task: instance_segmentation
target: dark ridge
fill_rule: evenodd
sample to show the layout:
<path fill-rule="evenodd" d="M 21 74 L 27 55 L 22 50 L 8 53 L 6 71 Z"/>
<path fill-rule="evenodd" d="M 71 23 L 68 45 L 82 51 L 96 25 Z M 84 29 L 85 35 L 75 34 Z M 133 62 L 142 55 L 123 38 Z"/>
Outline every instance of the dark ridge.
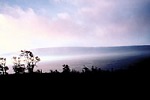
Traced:
<path fill-rule="evenodd" d="M 105 53 L 110 53 L 111 50 L 111 53 L 115 53 L 130 52 L 136 52 L 134 51 L 138 52 L 140 51 L 145 52 L 149 52 L 150 50 L 150 46 L 148 45 L 142 45 L 140 46 L 124 46 L 108 47 L 58 47 L 42 48 L 41 48 L 34 49 L 30 50 L 37 54 L 42 55 L 72 55 L 79 54 L 77 55 L 90 54 Z"/>

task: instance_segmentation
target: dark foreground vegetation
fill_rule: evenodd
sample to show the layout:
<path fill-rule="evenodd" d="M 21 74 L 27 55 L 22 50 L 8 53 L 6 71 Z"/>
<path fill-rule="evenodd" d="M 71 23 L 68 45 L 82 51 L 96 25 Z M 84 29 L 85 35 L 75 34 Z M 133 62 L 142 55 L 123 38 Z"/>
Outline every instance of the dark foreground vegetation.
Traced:
<path fill-rule="evenodd" d="M 98 82 L 99 81 L 103 82 L 107 81 L 112 82 L 116 80 L 119 81 L 132 81 L 137 80 L 135 81 L 142 80 L 147 80 L 149 79 L 150 69 L 150 58 L 146 58 L 134 64 L 133 64 L 126 69 L 114 70 L 102 70 L 93 66 L 91 69 L 84 67 L 82 71 L 80 72 L 79 72 L 75 70 L 71 70 L 69 66 L 67 65 L 63 65 L 63 70 L 62 72 L 56 71 L 58 70 L 52 71 L 52 70 L 48 73 L 42 73 L 40 70 L 36 72 L 30 73 L 14 74 L 0 75 L 0 79 L 1 81 L 8 80 L 16 81 L 20 80 L 25 81 L 34 81 L 34 80 L 43 82 L 45 81 L 49 82 L 48 81 L 52 82 L 55 81 L 61 81 L 59 82 L 66 81 L 73 81 L 78 82 L 76 81 L 83 82 L 89 82 L 94 81 Z"/>
<path fill-rule="evenodd" d="M 150 58 L 147 58 L 134 64 L 126 69 L 114 70 L 106 71 L 108 70 L 102 70 L 95 67 L 92 67 L 92 69 L 88 69 L 87 67 L 84 67 L 82 72 L 78 72 L 74 70 L 71 70 L 68 65 L 63 65 L 63 72 L 53 71 L 48 72 L 50 73 L 41 73 L 41 71 L 30 73 L 21 73 L 12 74 L 0 75 L 0 81 L 1 89 L 3 88 L 8 91 L 10 90 L 17 91 L 17 93 L 23 94 L 19 91 L 24 91 L 28 96 L 30 91 L 31 93 L 29 94 L 33 96 L 33 93 L 36 93 L 37 98 L 38 97 L 37 92 L 40 96 L 42 92 L 43 94 L 47 93 L 48 95 L 47 96 L 49 97 L 53 95 L 51 94 L 65 94 L 63 95 L 66 99 L 67 96 L 69 98 L 67 93 L 69 93 L 73 95 L 73 97 L 75 97 L 79 95 L 79 94 L 85 97 L 85 95 L 82 94 L 86 94 L 86 98 L 87 96 L 88 98 L 88 94 L 93 97 L 101 96 L 100 92 L 104 94 L 109 96 L 109 94 L 114 95 L 118 97 L 118 93 L 126 97 L 130 92 L 133 97 L 133 93 L 140 93 L 144 93 L 149 90 L 149 86 L 150 62 Z M 138 95 L 136 94 L 136 98 Z"/>

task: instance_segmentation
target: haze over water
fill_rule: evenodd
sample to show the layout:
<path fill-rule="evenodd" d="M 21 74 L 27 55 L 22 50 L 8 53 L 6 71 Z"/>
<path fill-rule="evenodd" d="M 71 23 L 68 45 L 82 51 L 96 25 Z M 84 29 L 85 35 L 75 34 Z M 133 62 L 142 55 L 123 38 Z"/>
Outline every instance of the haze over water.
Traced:
<path fill-rule="evenodd" d="M 45 72 L 49 72 L 51 70 L 56 70 L 62 71 L 62 65 L 64 64 L 68 64 L 72 70 L 73 69 L 80 71 L 82 70 L 82 68 L 86 66 L 86 67 L 90 68 L 93 66 L 103 69 L 107 70 L 111 70 L 113 68 L 114 70 L 118 69 L 127 68 L 128 66 L 133 64 L 144 58 L 149 57 L 150 57 L 150 47 L 148 46 L 142 46 L 136 47 L 132 46 L 128 47 L 128 46 L 126 47 L 118 47 L 100 48 L 95 48 L 91 47 L 87 48 L 83 47 L 75 47 L 71 48 L 67 47 L 61 48 L 49 48 L 35 49 L 31 50 L 34 54 L 35 56 L 39 56 L 41 59 L 42 60 L 38 63 L 36 64 L 39 65 L 35 68 L 35 72 L 38 69 L 42 69 L 44 73 Z M 9 73 L 13 73 L 12 66 L 12 57 L 15 56 L 19 56 L 19 51 L 18 53 L 14 53 L 6 54 L 2 55 L 2 56 L 7 58 L 7 64 L 9 67 L 10 68 Z"/>

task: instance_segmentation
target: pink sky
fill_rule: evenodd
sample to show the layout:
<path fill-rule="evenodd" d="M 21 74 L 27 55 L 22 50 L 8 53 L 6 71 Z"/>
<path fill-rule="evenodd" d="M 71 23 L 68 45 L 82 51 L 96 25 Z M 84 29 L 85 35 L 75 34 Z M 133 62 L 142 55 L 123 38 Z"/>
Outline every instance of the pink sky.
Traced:
<path fill-rule="evenodd" d="M 18 0 L 15 0 L 17 3 L 12 3 L 0 2 L 1 9 L 0 10 L 0 51 L 13 51 L 22 49 L 39 48 L 47 47 L 80 46 L 111 46 L 130 45 L 149 44 L 150 32 L 149 27 L 149 22 L 144 20 L 148 20 L 147 14 L 148 12 L 143 13 L 142 8 L 145 12 L 147 8 L 143 8 L 143 5 L 149 3 L 148 0 L 132 0 L 134 1 L 126 0 L 85 0 L 73 0 L 75 1 L 67 0 L 52 0 L 53 2 L 49 1 L 49 6 L 45 7 L 47 0 L 38 0 L 44 4 L 39 7 L 38 3 L 33 4 L 32 2 L 26 2 L 25 6 L 23 2 L 19 5 L 17 2 L 22 2 Z"/>

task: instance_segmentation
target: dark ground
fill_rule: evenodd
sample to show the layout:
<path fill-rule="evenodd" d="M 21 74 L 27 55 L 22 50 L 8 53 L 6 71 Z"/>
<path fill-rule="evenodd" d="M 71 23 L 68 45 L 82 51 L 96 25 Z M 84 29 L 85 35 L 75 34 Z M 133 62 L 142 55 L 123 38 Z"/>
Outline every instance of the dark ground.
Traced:
<path fill-rule="evenodd" d="M 96 69 L 95 69 L 88 71 L 82 72 L 80 73 L 75 71 L 60 73 L 61 72 L 44 73 L 36 73 L 28 74 L 30 73 L 22 74 L 18 74 L 0 75 L 0 80 L 1 82 L 8 81 L 14 81 L 12 82 L 19 81 L 30 81 L 47 82 L 57 82 L 55 81 L 64 82 L 68 81 L 79 82 L 79 81 L 82 82 L 88 83 L 92 81 L 95 82 L 99 82 L 100 80 L 103 84 L 103 82 L 108 82 L 123 81 L 138 81 L 147 80 L 149 79 L 150 65 L 150 58 L 146 58 L 136 63 L 131 66 L 128 66 L 128 69 L 123 69 L 112 71 L 107 71 Z"/>
<path fill-rule="evenodd" d="M 2 75 L 0 76 L 0 80 L 1 92 L 5 93 L 10 92 L 15 94 L 15 98 L 17 94 L 20 95 L 20 94 L 26 97 L 27 96 L 35 96 L 37 97 L 41 95 L 41 94 L 45 97 L 49 97 L 50 99 L 53 95 L 63 94 L 63 97 L 60 98 L 70 98 L 69 96 L 68 95 L 72 96 L 71 98 L 78 97 L 80 96 L 88 98 L 89 96 L 101 98 L 103 96 L 102 94 L 108 95 L 104 97 L 106 98 L 113 95 L 114 96 L 110 98 L 122 96 L 121 98 L 128 97 L 131 95 L 133 97 L 137 97 L 141 95 L 143 92 L 146 96 L 147 91 L 149 91 L 149 83 L 150 77 L 149 79 L 150 69 L 150 58 L 146 58 L 128 67 L 128 69 L 119 70 L 113 71 L 108 71 L 98 70 L 88 71 L 83 73 L 75 72 L 67 72 L 61 73 L 57 72 L 47 73 L 43 73 L 23 74 Z M 55 98 L 59 98 L 59 96 L 55 96 Z M 37 95 L 32 95 L 35 93 Z"/>

